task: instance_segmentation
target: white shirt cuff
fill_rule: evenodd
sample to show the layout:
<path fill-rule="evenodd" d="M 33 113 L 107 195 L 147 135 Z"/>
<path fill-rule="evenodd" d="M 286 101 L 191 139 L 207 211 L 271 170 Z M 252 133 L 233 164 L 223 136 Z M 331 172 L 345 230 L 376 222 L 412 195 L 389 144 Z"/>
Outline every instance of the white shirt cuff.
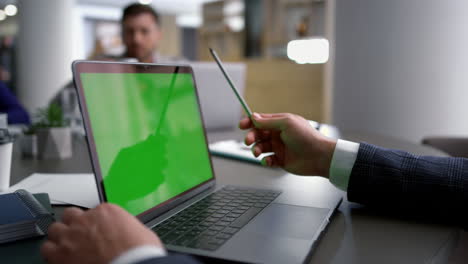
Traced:
<path fill-rule="evenodd" d="M 142 246 L 135 247 L 123 253 L 112 260 L 109 264 L 125 264 L 136 263 L 147 259 L 166 256 L 168 254 L 164 248 L 153 245 L 144 245 Z"/>
<path fill-rule="evenodd" d="M 343 191 L 347 191 L 349 180 L 354 164 L 356 160 L 360 144 L 358 143 L 338 139 L 333 155 L 332 160 L 330 167 L 329 176 L 330 182 Z"/>

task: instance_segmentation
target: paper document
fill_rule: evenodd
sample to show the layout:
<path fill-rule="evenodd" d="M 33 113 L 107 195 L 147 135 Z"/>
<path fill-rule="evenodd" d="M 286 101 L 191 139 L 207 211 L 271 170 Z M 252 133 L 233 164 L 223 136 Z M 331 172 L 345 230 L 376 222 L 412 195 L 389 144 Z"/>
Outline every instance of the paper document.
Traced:
<path fill-rule="evenodd" d="M 18 189 L 24 189 L 32 193 L 48 193 L 52 204 L 70 204 L 88 208 L 95 208 L 99 203 L 98 194 L 94 174 L 49 174 L 35 173 L 10 187 L 9 191 L 14 191 Z"/>
<path fill-rule="evenodd" d="M 223 141 L 216 142 L 209 145 L 209 149 L 212 154 L 215 155 L 247 161 L 260 164 L 263 157 L 270 155 L 269 153 L 264 153 L 260 155 L 257 159 L 253 154 L 250 147 L 241 142 L 234 140 L 225 140 Z"/>

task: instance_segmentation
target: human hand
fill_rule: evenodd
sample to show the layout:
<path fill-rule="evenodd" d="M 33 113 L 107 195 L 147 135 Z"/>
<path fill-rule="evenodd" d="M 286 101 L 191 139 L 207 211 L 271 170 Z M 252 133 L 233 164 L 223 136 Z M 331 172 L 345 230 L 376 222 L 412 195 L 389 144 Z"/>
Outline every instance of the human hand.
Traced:
<path fill-rule="evenodd" d="M 136 218 L 117 205 L 104 203 L 93 209 L 86 211 L 76 208 L 70 208 L 65 210 L 62 218 L 63 222 L 57 222 L 51 225 L 48 232 L 48 240 L 41 246 L 41 253 L 48 263 L 77 263 L 81 264 L 92 263 L 108 263 L 118 256 L 130 249 L 138 246 L 147 245 L 154 245 L 160 247 L 164 247 L 157 235 L 147 228 Z"/>
<path fill-rule="evenodd" d="M 251 149 L 256 157 L 265 152 L 274 152 L 274 155 L 268 156 L 262 160 L 262 164 L 273 167 L 281 167 L 292 173 L 300 175 L 315 175 L 328 177 L 330 165 L 336 144 L 336 141 L 324 136 L 312 127 L 309 122 L 300 116 L 288 113 L 268 114 L 262 114 L 254 113 L 252 117 L 254 120 L 255 126 L 249 118 L 245 118 L 240 121 L 239 126 L 242 130 L 250 129 L 245 137 L 245 144 L 250 145 L 256 143 Z"/>

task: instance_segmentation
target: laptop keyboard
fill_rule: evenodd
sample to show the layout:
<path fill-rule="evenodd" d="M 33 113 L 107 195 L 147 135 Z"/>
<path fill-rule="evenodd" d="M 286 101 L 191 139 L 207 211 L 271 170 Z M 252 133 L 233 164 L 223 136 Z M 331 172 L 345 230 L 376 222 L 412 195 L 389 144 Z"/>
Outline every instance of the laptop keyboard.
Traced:
<path fill-rule="evenodd" d="M 252 189 L 239 187 L 227 186 L 213 193 L 180 212 L 154 227 L 153 229 L 165 244 L 213 251 L 219 248 L 264 208 L 270 204 L 281 192 L 276 191 Z"/>

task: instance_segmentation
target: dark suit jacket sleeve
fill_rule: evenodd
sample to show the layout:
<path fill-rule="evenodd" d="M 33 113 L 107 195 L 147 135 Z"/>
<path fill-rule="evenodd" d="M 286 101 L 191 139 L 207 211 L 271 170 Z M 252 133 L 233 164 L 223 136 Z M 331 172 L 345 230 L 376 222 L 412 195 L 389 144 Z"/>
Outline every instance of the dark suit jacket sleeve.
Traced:
<path fill-rule="evenodd" d="M 460 158 L 418 156 L 402 151 L 386 149 L 361 142 L 356 161 L 351 174 L 348 187 L 348 200 L 362 204 L 373 205 L 384 208 L 408 209 L 419 214 L 425 212 L 432 216 L 438 215 L 448 217 L 453 221 L 458 221 L 466 227 L 466 220 L 468 200 L 468 159 Z"/>
<path fill-rule="evenodd" d="M 148 259 L 134 264 L 175 264 L 173 263 L 182 264 L 201 264 L 201 262 L 200 262 L 194 258 L 189 256 L 178 254 L 173 254 L 163 257 L 154 258 Z"/>

